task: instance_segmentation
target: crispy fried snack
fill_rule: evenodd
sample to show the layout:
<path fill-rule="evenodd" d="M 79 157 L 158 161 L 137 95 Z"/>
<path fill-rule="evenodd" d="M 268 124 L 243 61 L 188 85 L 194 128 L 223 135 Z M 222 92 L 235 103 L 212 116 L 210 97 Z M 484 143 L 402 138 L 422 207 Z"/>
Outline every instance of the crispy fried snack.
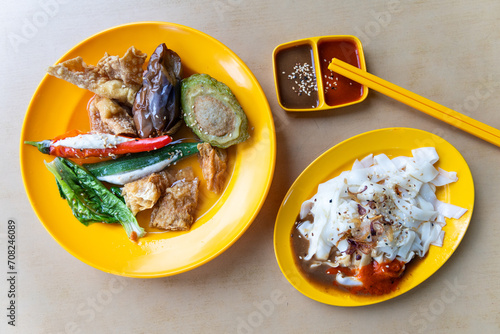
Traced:
<path fill-rule="evenodd" d="M 142 83 L 142 67 L 146 59 L 147 55 L 136 49 L 132 46 L 127 51 L 125 55 L 121 58 L 117 56 L 111 56 L 106 53 L 96 66 L 86 64 L 80 56 L 49 67 L 47 72 L 51 75 L 69 82 L 104 97 L 132 105 L 136 94 L 140 88 Z"/>
<path fill-rule="evenodd" d="M 158 173 L 154 173 L 135 181 L 125 184 L 122 190 L 122 194 L 127 205 L 135 216 L 140 211 L 152 208 L 156 204 L 158 200 L 165 191 L 166 188 L 171 185 L 175 178 L 171 175 L 165 172 Z"/>
<path fill-rule="evenodd" d="M 216 193 L 220 193 L 224 186 L 226 178 L 227 160 L 227 155 L 225 150 L 212 147 L 209 143 L 200 143 L 197 147 L 199 151 L 199 160 L 203 176 L 207 183 L 207 189 Z"/>
<path fill-rule="evenodd" d="M 158 201 L 154 207 L 152 212 L 150 226 L 172 231 L 184 231 L 189 230 L 194 221 L 194 214 L 198 200 L 198 192 L 199 181 L 194 175 L 193 170 L 189 167 L 179 171 L 175 176 L 175 180 L 170 187 L 166 188 L 165 193 Z"/>
<path fill-rule="evenodd" d="M 104 133 L 113 134 L 113 132 L 109 128 L 102 120 L 100 116 L 100 113 L 96 105 L 96 101 L 95 97 L 97 97 L 97 95 L 95 95 L 89 102 L 88 107 L 88 111 L 90 127 L 91 132 L 96 133 Z"/>
<path fill-rule="evenodd" d="M 156 173 L 153 174 L 132 182 L 126 184 L 121 191 L 127 205 L 135 216 L 140 211 L 152 208 L 157 201 L 161 197 L 161 192 L 159 188 L 160 176 Z"/>
<path fill-rule="evenodd" d="M 110 129 L 113 134 L 118 135 L 122 135 L 127 136 L 136 137 L 137 135 L 133 118 L 128 114 L 127 110 L 112 100 L 104 97 L 99 96 L 95 96 L 94 100 L 95 105 L 99 112 L 100 118 L 105 125 Z"/>

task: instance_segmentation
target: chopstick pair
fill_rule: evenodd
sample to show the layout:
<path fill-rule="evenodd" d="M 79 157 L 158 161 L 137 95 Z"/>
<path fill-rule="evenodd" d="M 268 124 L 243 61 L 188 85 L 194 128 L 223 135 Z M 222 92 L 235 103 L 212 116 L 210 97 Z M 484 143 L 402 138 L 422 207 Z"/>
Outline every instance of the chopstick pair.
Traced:
<path fill-rule="evenodd" d="M 414 108 L 460 129 L 478 137 L 488 142 L 500 147 L 500 130 L 439 104 L 369 73 L 336 58 L 334 58 L 328 68 L 332 71 L 348 78 L 377 91 Z"/>

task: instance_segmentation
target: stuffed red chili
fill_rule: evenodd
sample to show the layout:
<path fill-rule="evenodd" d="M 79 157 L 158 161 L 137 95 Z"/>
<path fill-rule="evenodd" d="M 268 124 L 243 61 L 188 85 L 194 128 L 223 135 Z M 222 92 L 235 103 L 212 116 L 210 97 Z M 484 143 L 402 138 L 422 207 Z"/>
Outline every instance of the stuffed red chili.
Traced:
<path fill-rule="evenodd" d="M 24 143 L 37 147 L 40 152 L 60 157 L 70 158 L 107 157 L 155 150 L 164 147 L 172 141 L 171 137 L 167 135 L 153 138 L 134 138 L 109 134 L 93 133 L 83 133 L 77 130 L 73 130 L 63 135 L 57 137 L 51 140 L 45 140 L 37 142 L 33 141 L 25 141 Z"/>

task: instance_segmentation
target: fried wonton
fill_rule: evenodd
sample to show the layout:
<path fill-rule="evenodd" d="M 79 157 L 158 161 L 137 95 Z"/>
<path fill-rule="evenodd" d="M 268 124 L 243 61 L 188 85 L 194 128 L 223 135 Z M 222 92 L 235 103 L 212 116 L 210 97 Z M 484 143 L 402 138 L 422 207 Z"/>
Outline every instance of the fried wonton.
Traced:
<path fill-rule="evenodd" d="M 95 106 L 98 110 L 101 121 L 110 129 L 112 133 L 116 135 L 120 135 L 136 137 L 137 134 L 133 118 L 128 114 L 127 110 L 114 101 L 104 97 L 99 96 L 95 96 Z"/>
<path fill-rule="evenodd" d="M 80 56 L 49 67 L 47 72 L 51 75 L 69 82 L 104 97 L 132 105 L 136 94 L 140 88 L 142 83 L 142 67 L 146 59 L 147 55 L 138 50 L 131 46 L 122 58 L 115 56 L 111 56 L 106 53 L 96 66 L 86 64 Z"/>
<path fill-rule="evenodd" d="M 105 123 L 101 120 L 100 113 L 96 105 L 96 101 L 95 98 L 97 95 L 89 101 L 88 107 L 88 111 L 90 127 L 91 132 L 96 133 L 102 133 L 113 134 L 113 133 Z"/>
<path fill-rule="evenodd" d="M 213 147 L 208 143 L 201 143 L 197 145 L 199 152 L 199 160 L 201 167 L 203 176 L 207 183 L 207 189 L 216 193 L 220 193 L 224 186 L 226 178 L 227 160 L 227 155 L 225 150 Z"/>
<path fill-rule="evenodd" d="M 169 187 L 165 189 L 165 193 L 158 201 L 154 207 L 152 212 L 150 226 L 172 231 L 184 231 L 189 230 L 194 221 L 194 215 L 198 200 L 198 192 L 199 180 L 194 175 L 193 170 L 189 167 L 178 172 L 175 176 L 175 180 Z"/>

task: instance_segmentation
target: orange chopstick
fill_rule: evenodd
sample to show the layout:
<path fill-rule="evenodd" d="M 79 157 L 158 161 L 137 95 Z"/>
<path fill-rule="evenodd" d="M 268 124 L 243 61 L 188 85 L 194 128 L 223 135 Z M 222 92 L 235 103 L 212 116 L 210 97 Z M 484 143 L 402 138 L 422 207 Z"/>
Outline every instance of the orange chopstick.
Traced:
<path fill-rule="evenodd" d="M 333 71 L 348 78 L 388 96 L 421 111 L 436 118 L 482 139 L 497 146 L 500 146 L 500 130 L 483 123 L 460 113 L 430 100 L 412 92 L 369 73 L 338 59 L 334 58 L 328 68 Z"/>

